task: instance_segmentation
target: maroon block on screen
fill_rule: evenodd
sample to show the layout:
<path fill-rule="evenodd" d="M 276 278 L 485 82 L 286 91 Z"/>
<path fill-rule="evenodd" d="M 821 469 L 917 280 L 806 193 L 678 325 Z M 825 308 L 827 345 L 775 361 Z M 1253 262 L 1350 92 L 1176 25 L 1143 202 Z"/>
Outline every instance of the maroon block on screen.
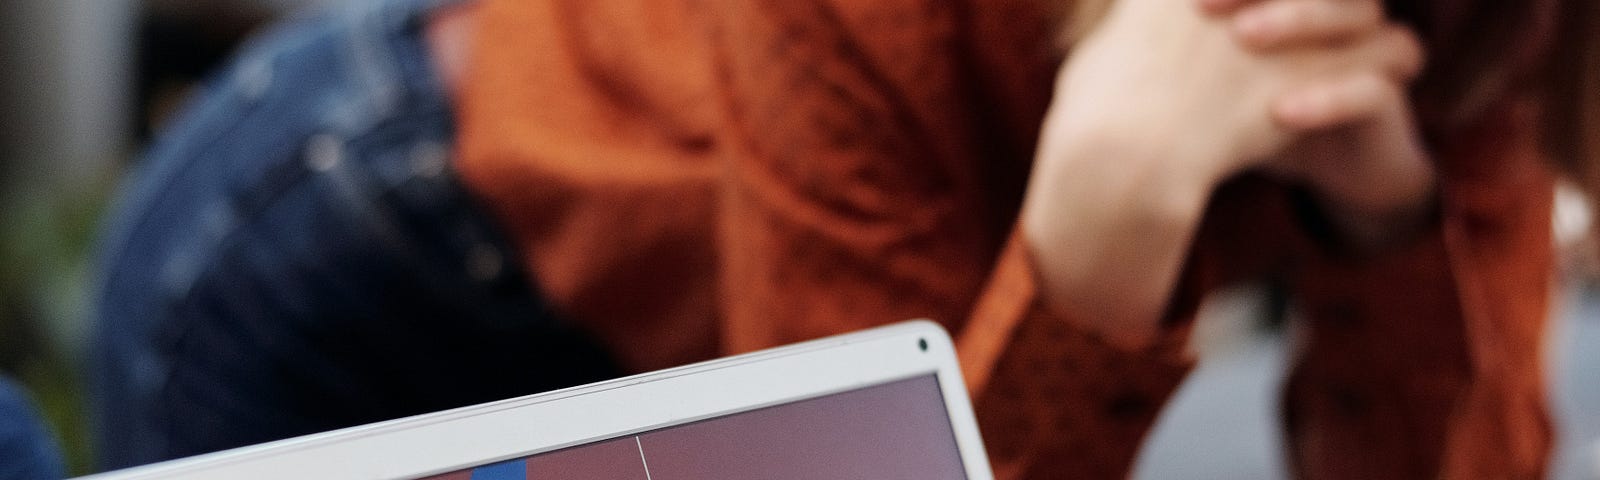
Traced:
<path fill-rule="evenodd" d="M 549 480 L 839 480 L 843 479 L 906 480 L 961 480 L 967 477 L 948 417 L 937 376 L 928 375 L 666 428 L 432 477 L 425 480 Z"/>
<path fill-rule="evenodd" d="M 964 469 L 946 413 L 937 378 L 930 375 L 650 432 L 639 437 L 652 480 L 734 480 L 911 479 L 924 480 L 965 479 Z"/>
<path fill-rule="evenodd" d="M 647 476 L 642 463 L 637 441 L 632 436 L 548 453 L 531 457 L 527 460 L 526 479 L 531 480 L 646 480 Z"/>

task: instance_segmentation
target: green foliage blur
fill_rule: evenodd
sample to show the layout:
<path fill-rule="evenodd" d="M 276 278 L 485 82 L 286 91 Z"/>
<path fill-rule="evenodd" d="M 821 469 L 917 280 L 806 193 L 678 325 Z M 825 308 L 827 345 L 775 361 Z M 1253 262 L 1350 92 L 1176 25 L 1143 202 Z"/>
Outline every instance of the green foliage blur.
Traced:
<path fill-rule="evenodd" d="M 34 397 L 61 445 L 70 475 L 88 474 L 93 463 L 86 404 L 84 368 L 93 279 L 91 264 L 95 241 L 102 215 L 115 184 L 115 171 L 98 172 L 76 172 L 67 180 L 40 180 L 38 175 L 11 176 L 0 196 L 0 371 L 22 383 Z"/>

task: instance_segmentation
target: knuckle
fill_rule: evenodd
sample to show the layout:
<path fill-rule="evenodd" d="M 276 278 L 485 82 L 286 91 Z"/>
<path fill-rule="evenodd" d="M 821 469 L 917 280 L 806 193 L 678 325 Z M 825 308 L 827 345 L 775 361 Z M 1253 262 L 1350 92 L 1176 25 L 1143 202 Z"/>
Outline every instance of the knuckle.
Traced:
<path fill-rule="evenodd" d="M 1375 67 L 1395 79 L 1410 81 L 1420 74 L 1425 62 L 1425 51 L 1415 34 L 1410 29 L 1390 24 L 1373 36 L 1355 53 L 1359 63 Z"/>
<path fill-rule="evenodd" d="M 1355 76 L 1351 81 L 1352 89 L 1357 92 L 1359 96 L 1380 96 L 1387 90 L 1391 82 L 1374 72 L 1365 72 Z"/>
<path fill-rule="evenodd" d="M 1357 74 L 1342 81 L 1332 88 L 1330 102 L 1333 110 L 1338 112 L 1336 116 L 1341 120 L 1364 116 L 1382 103 L 1385 96 L 1386 82 L 1376 75 L 1363 73 Z"/>
<path fill-rule="evenodd" d="M 1202 0 L 1203 6 L 1213 13 L 1220 13 L 1232 11 L 1239 8 L 1243 5 L 1250 2 L 1246 0 Z"/>
<path fill-rule="evenodd" d="M 1300 16 L 1301 25 L 1348 32 L 1365 31 L 1369 32 L 1378 28 L 1383 22 L 1383 11 L 1378 2 L 1373 0 L 1339 1 L 1317 0 L 1300 0 Z"/>
<path fill-rule="evenodd" d="M 1387 45 L 1389 51 L 1393 52 L 1397 63 L 1401 68 L 1403 73 L 1409 76 L 1414 76 L 1421 70 L 1426 61 L 1426 54 L 1420 39 L 1411 29 L 1396 25 L 1391 25 L 1386 29 Z"/>
<path fill-rule="evenodd" d="M 1380 2 L 1373 0 L 1362 0 L 1349 4 L 1356 10 L 1351 17 L 1356 19 L 1363 25 L 1381 25 L 1384 21 L 1385 12 Z"/>
<path fill-rule="evenodd" d="M 1328 17 L 1326 9 L 1328 5 L 1318 0 L 1302 0 L 1293 2 L 1287 2 L 1280 4 L 1277 14 L 1280 18 L 1283 24 L 1293 29 L 1299 29 L 1314 28 L 1318 26 Z"/>
<path fill-rule="evenodd" d="M 1404 93 L 1398 84 L 1375 74 L 1362 75 L 1358 82 L 1356 97 L 1359 97 L 1354 103 L 1361 105 L 1360 109 L 1362 114 L 1373 114 L 1386 108 L 1404 99 Z"/>

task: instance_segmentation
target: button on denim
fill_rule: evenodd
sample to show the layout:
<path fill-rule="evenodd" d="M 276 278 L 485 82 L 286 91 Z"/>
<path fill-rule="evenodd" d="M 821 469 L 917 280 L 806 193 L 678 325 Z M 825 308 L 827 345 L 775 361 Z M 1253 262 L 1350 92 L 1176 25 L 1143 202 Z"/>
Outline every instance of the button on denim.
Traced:
<path fill-rule="evenodd" d="M 102 242 L 91 389 L 101 467 L 117 468 L 553 389 L 615 376 L 617 368 L 593 340 L 567 325 L 544 303 L 512 248 L 460 181 L 450 161 L 455 125 L 448 96 L 430 64 L 420 32 L 428 13 L 445 2 L 433 0 L 368 1 L 298 19 L 251 42 L 153 146 L 120 196 Z"/>

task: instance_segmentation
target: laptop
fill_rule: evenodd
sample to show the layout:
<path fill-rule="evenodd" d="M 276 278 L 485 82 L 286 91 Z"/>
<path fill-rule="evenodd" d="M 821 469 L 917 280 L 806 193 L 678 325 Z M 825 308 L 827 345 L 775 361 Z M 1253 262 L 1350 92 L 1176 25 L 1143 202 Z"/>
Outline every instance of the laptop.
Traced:
<path fill-rule="evenodd" d="M 527 479 L 600 480 L 822 480 L 847 479 L 990 480 L 992 476 L 949 336 L 934 322 L 914 321 L 774 349 L 578 387 L 241 448 L 87 477 L 102 480 L 163 479 L 388 479 L 475 480 Z"/>

